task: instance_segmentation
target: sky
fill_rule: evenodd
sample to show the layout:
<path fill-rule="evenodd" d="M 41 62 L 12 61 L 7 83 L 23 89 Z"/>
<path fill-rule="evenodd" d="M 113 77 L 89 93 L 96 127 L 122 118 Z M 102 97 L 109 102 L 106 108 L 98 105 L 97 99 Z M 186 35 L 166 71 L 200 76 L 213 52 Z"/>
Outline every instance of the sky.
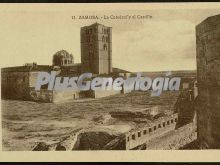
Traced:
<path fill-rule="evenodd" d="M 127 6 L 119 4 L 109 5 L 85 5 L 63 4 L 51 5 L 47 4 L 35 5 L 8 5 L 0 5 L 0 39 L 0 55 L 2 59 L 0 62 L 1 67 L 19 66 L 28 63 L 36 62 L 42 65 L 52 65 L 52 55 L 63 48 L 73 54 L 75 63 L 80 63 L 81 56 L 80 47 L 80 27 L 89 25 L 96 22 L 112 27 L 112 51 L 113 67 L 121 68 L 127 70 L 135 72 L 144 71 L 185 70 L 192 70 L 196 69 L 196 45 L 195 26 L 208 17 L 213 15 L 220 14 L 220 9 L 211 7 L 213 9 L 203 8 L 195 9 L 192 7 L 177 7 L 167 8 L 160 5 L 154 9 L 151 5 Z M 105 20 L 101 19 L 97 20 L 74 20 L 70 17 L 74 16 L 87 15 L 96 15 L 100 17 L 104 15 L 151 15 L 152 19 L 121 20 L 117 19 Z"/>

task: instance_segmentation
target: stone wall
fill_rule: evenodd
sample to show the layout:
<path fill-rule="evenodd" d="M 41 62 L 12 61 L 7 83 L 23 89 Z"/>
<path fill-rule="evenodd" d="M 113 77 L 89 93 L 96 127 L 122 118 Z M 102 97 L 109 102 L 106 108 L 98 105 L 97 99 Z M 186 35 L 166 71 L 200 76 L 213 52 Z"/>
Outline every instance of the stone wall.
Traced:
<path fill-rule="evenodd" d="M 74 100 L 80 98 L 80 92 L 76 91 L 54 91 L 53 94 L 53 101 L 54 103 L 67 101 L 70 100 Z"/>
<path fill-rule="evenodd" d="M 172 131 L 164 136 L 156 138 L 152 141 L 151 142 L 146 144 L 145 149 L 152 150 L 165 150 L 176 149 L 174 150 L 184 149 L 185 146 L 195 141 L 197 137 L 196 134 L 196 128 L 194 125 L 194 123 L 189 123 L 173 131 Z M 192 149 L 196 149 L 197 148 L 196 146 Z"/>
<path fill-rule="evenodd" d="M 201 148 L 205 148 L 220 149 L 220 15 L 216 15 L 208 18 L 201 23 L 196 27 L 196 42 L 197 72 L 198 96 L 198 100 L 196 107 L 198 119 L 197 121 L 198 125 L 198 138 Z"/>
<path fill-rule="evenodd" d="M 46 88 L 46 89 L 41 89 L 40 91 L 36 91 L 35 88 L 36 83 L 38 74 L 40 72 L 36 71 L 32 71 L 30 72 L 29 73 L 29 82 L 28 87 L 30 92 L 29 95 L 29 100 L 39 102 L 45 102 L 50 103 L 54 101 L 53 96 L 54 92 L 50 90 L 48 90 L 47 91 L 47 86 L 43 87 Z"/>
<path fill-rule="evenodd" d="M 177 127 L 181 127 L 189 123 L 193 122 L 196 113 L 194 107 L 195 98 L 194 97 L 194 90 L 195 89 L 191 88 L 186 90 L 186 89 L 181 91 L 179 95 L 176 103 L 175 104 L 175 109 L 177 113 L 178 111 L 179 116 L 179 120 L 177 126 Z"/>
<path fill-rule="evenodd" d="M 126 148 L 127 150 L 132 149 L 136 147 L 145 143 L 147 143 L 151 140 L 164 134 L 173 130 L 175 130 L 178 119 L 178 115 L 176 114 L 173 115 L 167 118 L 162 119 L 161 121 L 157 121 L 152 124 L 151 126 L 147 126 L 144 128 L 139 129 L 134 131 L 128 132 L 126 135 Z"/>
<path fill-rule="evenodd" d="M 28 100 L 29 98 L 29 73 L 27 72 L 14 71 L 10 72 L 6 71 L 1 71 L 1 94 L 2 98 L 7 99 L 17 99 Z"/>
<path fill-rule="evenodd" d="M 110 90 L 103 90 L 97 91 L 99 90 L 93 91 L 95 90 L 91 90 L 87 91 L 81 92 L 83 97 L 99 98 L 105 97 L 117 94 L 120 94 L 121 92 L 122 91 Z"/>
<path fill-rule="evenodd" d="M 30 95 L 29 100 L 30 100 L 38 102 L 43 102 L 52 103 L 53 101 L 53 91 L 45 89 L 41 89 L 40 91 L 36 91 L 33 87 L 30 91 Z"/>
<path fill-rule="evenodd" d="M 10 69 L 6 71 L 2 70 L 1 75 L 1 86 L 2 98 L 7 99 L 24 100 L 28 100 L 40 102 L 49 102 L 47 103 L 56 102 L 62 102 L 68 100 L 73 100 L 79 98 L 79 92 L 71 91 L 55 91 L 47 90 L 47 86 L 43 87 L 40 91 L 36 91 L 35 88 L 36 81 L 37 79 L 38 71 L 17 71 Z"/>

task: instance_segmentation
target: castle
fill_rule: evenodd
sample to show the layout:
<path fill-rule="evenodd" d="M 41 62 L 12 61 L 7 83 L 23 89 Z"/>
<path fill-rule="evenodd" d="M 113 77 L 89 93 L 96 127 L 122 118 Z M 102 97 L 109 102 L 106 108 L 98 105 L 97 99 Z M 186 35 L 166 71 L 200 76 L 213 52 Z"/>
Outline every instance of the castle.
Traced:
<path fill-rule="evenodd" d="M 120 91 L 91 91 L 85 92 L 67 91 L 63 92 L 61 91 L 47 90 L 47 86 L 44 86 L 39 92 L 34 89 L 36 82 L 38 72 L 42 71 L 47 72 L 56 71 L 59 76 L 75 76 L 85 72 L 93 73 L 94 76 L 99 75 L 124 76 L 128 76 L 130 72 L 116 68 L 112 68 L 112 28 L 96 23 L 86 26 L 81 28 L 81 63 L 74 63 L 74 56 L 65 50 L 61 50 L 57 52 L 53 55 L 52 65 L 39 65 L 36 63 L 26 64 L 22 66 L 10 67 L 1 69 L 1 76 L 2 74 L 1 84 L 2 98 L 11 99 L 31 100 L 35 101 L 46 102 L 58 102 L 67 100 L 72 99 L 77 99 L 83 97 L 91 97 L 95 98 L 102 97 L 115 94 L 120 93 Z"/>
<path fill-rule="evenodd" d="M 220 14 L 213 16 L 209 17 L 196 26 L 196 44 L 197 70 L 198 96 L 197 103 L 195 107 L 198 114 L 198 139 L 200 148 L 205 149 L 220 149 L 220 25 Z"/>

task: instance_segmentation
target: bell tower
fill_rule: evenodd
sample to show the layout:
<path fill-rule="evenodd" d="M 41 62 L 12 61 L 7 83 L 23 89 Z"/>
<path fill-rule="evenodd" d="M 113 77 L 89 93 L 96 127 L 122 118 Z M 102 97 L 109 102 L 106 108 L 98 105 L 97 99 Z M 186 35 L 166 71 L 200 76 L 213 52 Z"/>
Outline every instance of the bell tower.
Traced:
<path fill-rule="evenodd" d="M 108 74 L 112 72 L 112 28 L 96 23 L 89 26 L 82 27 L 81 30 L 81 55 L 82 71 L 85 72 L 89 72 L 97 74 Z"/>

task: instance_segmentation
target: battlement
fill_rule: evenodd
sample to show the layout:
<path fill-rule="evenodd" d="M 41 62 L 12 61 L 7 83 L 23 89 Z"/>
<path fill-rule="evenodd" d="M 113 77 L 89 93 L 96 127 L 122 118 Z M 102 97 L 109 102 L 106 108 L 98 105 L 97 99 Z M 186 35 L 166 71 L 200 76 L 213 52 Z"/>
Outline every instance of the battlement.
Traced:
<path fill-rule="evenodd" d="M 145 143 L 149 143 L 150 141 L 151 140 L 173 130 L 175 130 L 178 119 L 178 115 L 177 113 L 167 117 L 161 119 L 161 120 L 153 122 L 150 126 L 147 126 L 143 128 L 141 128 L 137 130 L 133 130 L 125 134 L 126 141 L 126 150 L 132 149 L 136 147 Z"/>

